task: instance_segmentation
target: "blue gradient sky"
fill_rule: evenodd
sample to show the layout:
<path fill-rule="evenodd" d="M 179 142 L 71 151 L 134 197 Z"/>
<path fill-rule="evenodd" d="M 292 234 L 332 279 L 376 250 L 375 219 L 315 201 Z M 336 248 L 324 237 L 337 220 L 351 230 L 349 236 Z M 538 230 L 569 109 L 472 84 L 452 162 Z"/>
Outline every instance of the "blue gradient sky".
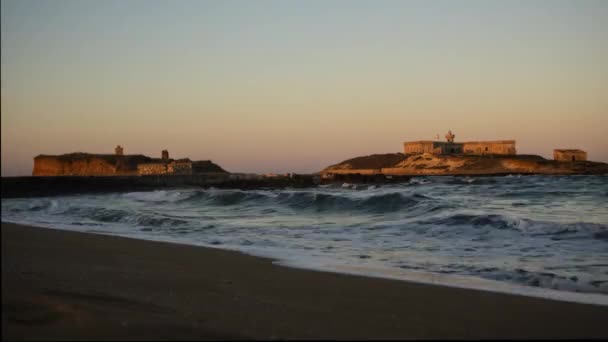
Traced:
<path fill-rule="evenodd" d="M 3 0 L 1 10 L 2 176 L 31 174 L 34 155 L 76 152 L 112 153 L 117 143 L 125 147 L 125 152 L 160 156 L 161 149 L 168 149 L 174 158 L 211 159 L 232 172 L 314 172 L 334 162 L 361 155 L 402 151 L 402 141 L 428 139 L 452 129 L 459 140 L 516 139 L 518 152 L 552 156 L 552 148 L 581 148 L 588 151 L 590 160 L 608 161 L 608 1 L 152 1 L 85 1 Z"/>

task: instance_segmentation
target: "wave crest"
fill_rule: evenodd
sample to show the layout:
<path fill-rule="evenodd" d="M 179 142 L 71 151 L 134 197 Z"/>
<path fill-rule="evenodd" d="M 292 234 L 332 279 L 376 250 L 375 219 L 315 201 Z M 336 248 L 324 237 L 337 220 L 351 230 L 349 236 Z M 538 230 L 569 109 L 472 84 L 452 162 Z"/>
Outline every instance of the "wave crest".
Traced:
<path fill-rule="evenodd" d="M 476 228 L 510 229 L 534 237 L 538 237 L 547 236 L 554 240 L 560 239 L 593 238 L 608 241 L 608 225 L 596 223 L 584 222 L 575 222 L 567 223 L 539 221 L 521 218 L 512 218 L 507 216 L 494 214 L 485 214 L 479 215 L 459 213 L 447 216 L 437 217 L 431 218 L 418 223 L 425 225 L 440 226 L 447 228 L 455 226 L 466 226 Z"/>

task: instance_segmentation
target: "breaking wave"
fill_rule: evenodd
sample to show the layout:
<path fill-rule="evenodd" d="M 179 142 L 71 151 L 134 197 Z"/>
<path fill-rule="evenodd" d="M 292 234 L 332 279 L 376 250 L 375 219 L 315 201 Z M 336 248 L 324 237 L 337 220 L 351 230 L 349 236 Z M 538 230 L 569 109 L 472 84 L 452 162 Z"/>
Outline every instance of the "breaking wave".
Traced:
<path fill-rule="evenodd" d="M 413 207 L 424 201 L 433 202 L 432 198 L 419 194 L 408 195 L 395 192 L 391 193 L 373 194 L 366 196 L 353 197 L 349 194 L 335 194 L 322 192 L 292 191 L 271 192 L 231 190 L 200 190 L 198 191 L 169 193 L 165 191 L 151 192 L 128 193 L 123 197 L 142 202 L 193 204 L 219 206 L 281 206 L 297 210 L 307 210 L 319 212 L 327 212 L 360 211 L 374 213 L 384 213 L 402 210 Z"/>
<path fill-rule="evenodd" d="M 566 223 L 542 221 L 507 216 L 495 214 L 483 214 L 479 215 L 465 214 L 455 214 L 442 217 L 436 217 L 420 222 L 424 224 L 441 226 L 447 228 L 454 226 L 463 226 L 475 229 L 485 228 L 502 229 L 510 229 L 532 237 L 535 236 L 552 236 L 553 239 L 559 238 L 563 239 L 572 238 L 590 237 L 604 240 L 608 240 L 608 224 L 604 224 L 584 222 L 576 222 Z"/>
<path fill-rule="evenodd" d="M 431 267 L 432 271 L 436 273 L 447 274 L 454 274 L 474 276 L 497 281 L 505 281 L 535 287 L 566 291 L 579 292 L 608 294 L 608 279 L 602 280 L 594 280 L 588 277 L 582 277 L 574 275 L 561 275 L 556 272 L 539 271 L 527 270 L 522 268 L 508 269 L 510 268 L 474 266 L 459 264 L 450 264 L 446 266 L 439 266 Z M 423 267 L 402 265 L 401 268 L 419 270 Z"/>

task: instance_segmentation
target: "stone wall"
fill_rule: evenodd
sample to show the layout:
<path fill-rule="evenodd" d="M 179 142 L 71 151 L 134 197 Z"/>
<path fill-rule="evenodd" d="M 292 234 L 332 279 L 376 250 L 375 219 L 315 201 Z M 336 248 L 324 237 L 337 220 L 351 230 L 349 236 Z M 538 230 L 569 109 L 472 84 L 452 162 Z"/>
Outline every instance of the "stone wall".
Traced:
<path fill-rule="evenodd" d="M 431 153 L 436 155 L 457 154 L 469 154 L 480 155 L 489 154 L 512 155 L 516 155 L 515 141 L 511 140 L 507 140 L 503 141 L 486 141 L 472 142 L 454 143 L 434 141 L 427 141 L 405 142 L 404 145 L 404 154 L 410 154 Z"/>
<path fill-rule="evenodd" d="M 405 142 L 404 145 L 404 153 L 407 154 L 430 153 L 434 153 L 434 142 L 432 141 L 416 141 L 414 142 Z"/>
<path fill-rule="evenodd" d="M 167 169 L 167 164 L 163 163 L 147 163 L 145 164 L 140 164 L 137 166 L 138 174 L 141 175 L 160 175 L 167 174 L 168 170 Z"/>
<path fill-rule="evenodd" d="M 461 143 L 438 142 L 434 142 L 434 145 L 433 154 L 439 155 L 452 154 L 462 154 L 463 152 L 463 144 Z"/>
<path fill-rule="evenodd" d="M 587 159 L 587 153 L 584 151 L 575 149 L 571 149 L 569 150 L 554 150 L 554 160 L 559 161 L 586 161 Z"/>
<path fill-rule="evenodd" d="M 490 141 L 468 142 L 463 142 L 463 153 L 466 154 L 482 155 L 487 154 L 512 155 L 516 155 L 515 140 L 505 140 L 503 141 Z"/>

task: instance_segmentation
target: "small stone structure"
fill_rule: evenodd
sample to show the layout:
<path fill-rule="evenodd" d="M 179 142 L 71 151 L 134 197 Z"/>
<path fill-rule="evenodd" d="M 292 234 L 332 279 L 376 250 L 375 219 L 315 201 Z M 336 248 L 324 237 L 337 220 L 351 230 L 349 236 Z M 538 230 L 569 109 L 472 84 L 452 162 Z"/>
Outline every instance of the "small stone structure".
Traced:
<path fill-rule="evenodd" d="M 124 152 L 123 147 L 122 147 L 119 145 L 117 145 L 115 149 L 115 154 L 118 156 L 123 156 L 124 154 Z"/>
<path fill-rule="evenodd" d="M 161 156 L 162 160 L 167 161 L 169 160 L 169 154 L 168 150 L 164 150 L 161 152 Z"/>
<path fill-rule="evenodd" d="M 416 141 L 404 143 L 404 154 L 411 154 L 429 153 L 437 155 L 460 154 L 483 155 L 489 154 L 512 155 L 516 155 L 515 140 L 486 141 L 466 142 L 458 143 L 454 142 L 455 136 L 450 130 L 445 136 L 447 142 L 435 141 Z"/>
<path fill-rule="evenodd" d="M 554 152 L 554 160 L 559 161 L 586 161 L 587 159 L 587 152 L 584 151 L 579 149 L 555 149 Z"/>

